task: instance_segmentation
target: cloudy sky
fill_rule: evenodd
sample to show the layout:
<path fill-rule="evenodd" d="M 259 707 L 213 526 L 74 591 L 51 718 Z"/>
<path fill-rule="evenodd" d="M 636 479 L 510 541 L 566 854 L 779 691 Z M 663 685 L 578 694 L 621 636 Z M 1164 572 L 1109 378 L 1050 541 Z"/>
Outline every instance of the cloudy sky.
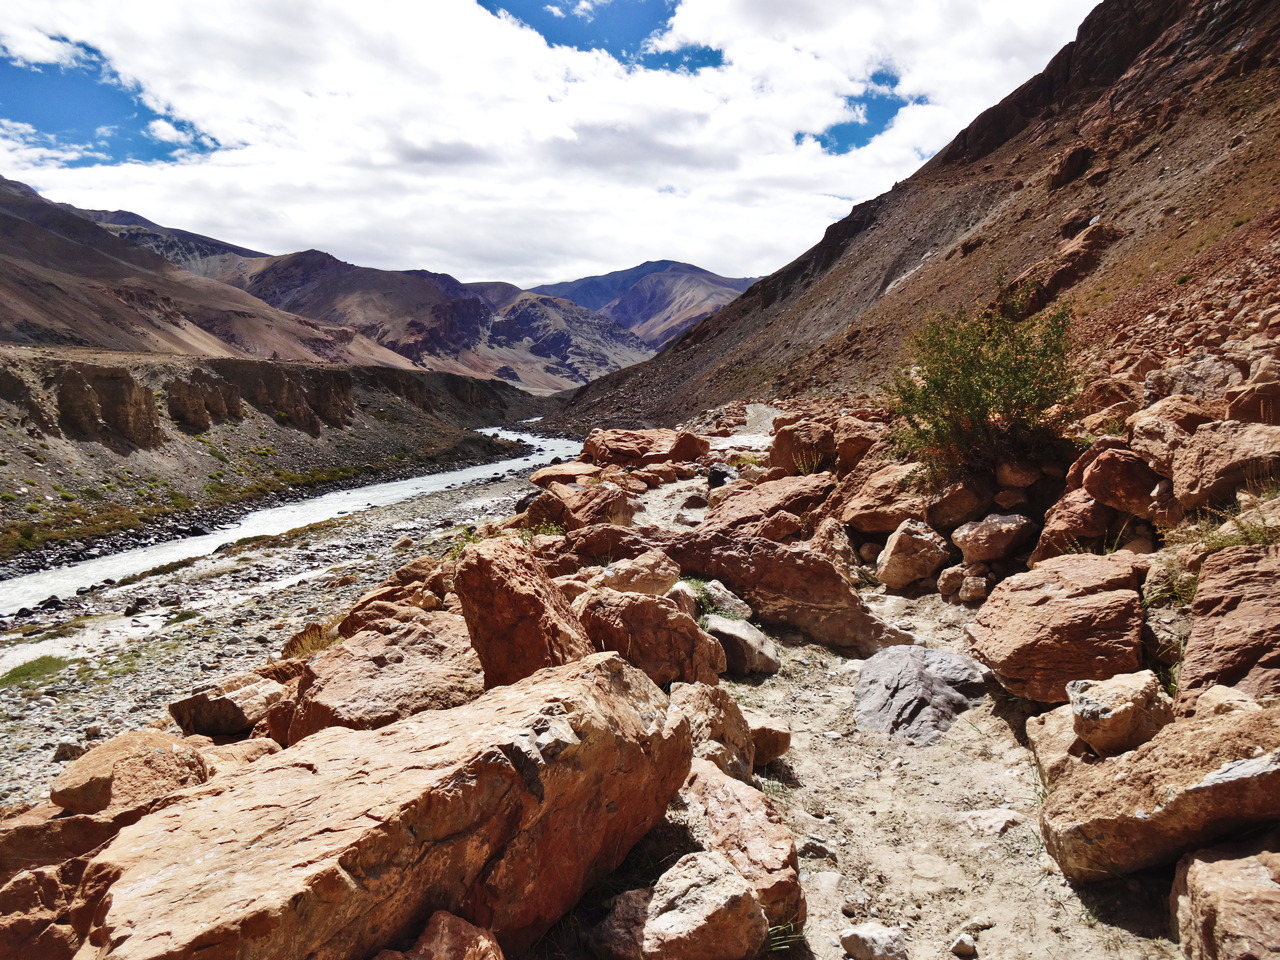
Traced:
<path fill-rule="evenodd" d="M 911 173 L 976 115 L 1035 73 L 1070 39 L 1094 0 L 470 0 L 6 0 L 0 27 L 0 174 L 82 207 L 119 209 L 270 253 L 317 247 L 364 266 L 442 270 L 466 281 L 500 279 L 528 286 L 625 268 L 650 259 L 678 258 L 733 277 L 769 274 L 817 241 L 828 224 Z"/>

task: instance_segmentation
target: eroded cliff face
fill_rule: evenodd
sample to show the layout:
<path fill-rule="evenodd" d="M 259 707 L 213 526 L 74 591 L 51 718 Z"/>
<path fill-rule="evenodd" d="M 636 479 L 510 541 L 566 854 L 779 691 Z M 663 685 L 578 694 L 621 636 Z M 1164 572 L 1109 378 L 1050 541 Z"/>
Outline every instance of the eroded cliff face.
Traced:
<path fill-rule="evenodd" d="M 581 389 L 565 416 L 579 426 L 675 422 L 707 407 L 742 398 L 857 392 L 877 387 L 898 361 L 903 340 L 933 313 L 983 306 L 1014 281 L 1046 288 L 1040 303 L 1066 301 L 1077 311 L 1088 343 L 1106 344 L 1188 286 L 1209 283 L 1232 262 L 1258 254 L 1273 238 L 1280 142 L 1276 91 L 1280 85 L 1280 7 L 1265 0 L 1106 0 L 1084 22 L 1077 37 L 1036 77 L 979 117 L 919 172 L 881 196 L 858 205 L 814 247 L 672 343 L 659 357 Z"/>
<path fill-rule="evenodd" d="M 350 479 L 366 473 L 418 471 L 439 463 L 496 455 L 503 445 L 471 432 L 472 428 L 512 422 L 546 412 L 549 404 L 504 384 L 449 374 L 378 367 L 347 368 L 225 358 L 150 357 L 96 352 L 74 357 L 9 346 L 0 351 L 0 554 L 30 549 L 52 534 L 64 539 L 132 526 L 175 510 L 249 500 L 294 487 Z"/>

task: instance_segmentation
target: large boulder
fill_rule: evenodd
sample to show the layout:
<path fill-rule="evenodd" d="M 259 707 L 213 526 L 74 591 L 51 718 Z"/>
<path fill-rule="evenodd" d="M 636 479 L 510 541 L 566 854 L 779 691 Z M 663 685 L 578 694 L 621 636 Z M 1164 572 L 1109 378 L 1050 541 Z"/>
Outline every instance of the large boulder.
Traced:
<path fill-rule="evenodd" d="M 544 489 L 548 488 L 554 483 L 573 485 L 581 485 L 600 474 L 602 467 L 574 460 L 544 467 L 530 475 L 530 482 Z"/>
<path fill-rule="evenodd" d="M 1218 552 L 1203 560 L 1192 608 L 1193 626 L 1187 641 L 1178 680 L 1177 709 L 1181 714 L 1194 713 L 1198 696 L 1215 684 L 1236 687 L 1254 696 L 1280 693 L 1280 578 L 1280 546 L 1236 546 Z"/>
<path fill-rule="evenodd" d="M 798 517 L 822 503 L 836 485 L 832 475 L 824 472 L 806 476 L 793 476 L 745 487 L 736 491 L 716 504 L 708 513 L 698 530 L 709 532 L 724 531 L 736 531 L 748 536 L 760 535 L 768 520 L 784 512 Z"/>
<path fill-rule="evenodd" d="M 799 629 L 817 642 L 869 655 L 886 646 L 914 642 L 912 635 L 891 626 L 870 611 L 853 586 L 826 557 L 800 546 L 786 546 L 758 538 L 742 538 L 721 534 L 702 534 L 695 532 L 674 538 L 665 548 L 686 573 L 719 580 L 746 599 L 758 619 L 767 626 Z"/>
<path fill-rule="evenodd" d="M 588 943 L 600 960 L 741 960 L 759 955 L 765 947 L 769 926 L 754 890 L 722 853 L 698 852 L 684 855 L 660 877 L 653 888 L 623 892 L 611 900 L 608 916 L 588 934 Z"/>
<path fill-rule="evenodd" d="M 798 863 L 793 836 L 767 797 L 753 787 L 731 777 L 707 760 L 694 759 L 689 775 L 673 804 L 673 810 L 701 849 L 723 853 L 755 891 L 771 927 L 787 924 L 803 925 L 806 913 L 805 897 L 799 881 Z"/>
<path fill-rule="evenodd" d="M 497 690 L 454 710 L 425 712 L 375 732 L 327 728 L 291 748 L 194 789 L 124 831 L 88 865 L 73 913 L 82 941 L 111 947 L 112 954 L 167 960 L 196 956 L 262 960 L 297 957 L 331 960 L 366 956 L 416 937 L 426 916 L 441 908 L 495 933 L 505 952 L 524 950 L 575 903 L 588 886 L 615 868 L 633 844 L 657 823 L 688 769 L 691 751 L 687 721 L 645 676 L 613 655 L 597 655 Z"/>
<path fill-rule="evenodd" d="M 1045 560 L 1091 546 L 1100 538 L 1106 535 L 1117 515 L 1115 510 L 1096 500 L 1080 487 L 1065 494 L 1046 514 L 1043 530 L 1028 562 L 1033 568 Z"/>
<path fill-rule="evenodd" d="M 695 620 L 679 610 L 674 602 L 665 598 L 601 588 L 587 591 L 574 602 L 573 609 L 591 641 L 598 649 L 617 651 L 631 664 L 640 668 L 657 684 L 666 685 L 674 680 L 714 684 L 725 667 L 725 654 L 718 642 L 701 630 Z"/>
<path fill-rule="evenodd" d="M 639 593 L 662 597 L 673 587 L 680 577 L 680 569 L 659 549 L 647 551 L 634 559 L 620 559 L 610 564 L 591 582 L 591 586 L 606 587 L 623 592 Z"/>
<path fill-rule="evenodd" d="M 934 575 L 945 565 L 950 556 L 950 549 L 945 540 L 929 526 L 921 521 L 908 519 L 903 521 L 889 537 L 884 548 L 879 554 L 875 576 L 890 589 L 900 590 L 917 581 Z"/>
<path fill-rule="evenodd" d="M 192 744 L 156 730 L 145 729 L 122 734 L 92 749 L 66 766 L 52 784 L 49 797 L 53 803 L 74 814 L 94 814 L 108 810 L 116 811 L 142 807 L 183 787 L 202 783 L 209 778 L 208 764 Z"/>
<path fill-rule="evenodd" d="M 667 462 L 695 461 L 710 452 L 710 441 L 694 434 L 666 429 L 636 430 L 609 430 L 598 429 L 591 431 L 584 443 L 583 453 L 597 464 L 616 464 L 636 467 Z"/>
<path fill-rule="evenodd" d="M 1137 670 L 1140 664 L 1143 611 L 1138 589 L 1143 571 L 1130 554 L 1103 556 L 1079 554 L 1058 557 L 1041 563 L 1035 570 L 1011 577 L 997 586 L 965 632 L 976 658 L 991 668 L 997 679 L 1008 691 L 1027 699 L 1055 703 L 1067 702 L 1066 683 L 1078 679 L 1100 679 Z"/>
<path fill-rule="evenodd" d="M 1179 449 L 1174 460 L 1173 478 L 1175 495 L 1185 509 L 1192 510 L 1226 499 L 1249 483 L 1280 472 L 1280 426 L 1232 421 L 1219 421 L 1198 426 L 1189 442 Z"/>
<path fill-rule="evenodd" d="M 706 632 L 720 643 L 725 655 L 727 673 L 738 675 L 754 673 L 776 674 L 782 665 L 779 651 L 773 640 L 752 624 L 745 620 L 734 619 L 710 613 L 703 622 Z"/>
<path fill-rule="evenodd" d="M 1231 832 L 1280 819 L 1280 709 L 1272 708 L 1177 722 L 1164 727 L 1154 738 L 1137 749 L 1101 763 L 1077 767 L 1054 788 L 1041 809 L 1041 826 L 1046 848 L 1070 880 L 1103 880 L 1175 859 L 1183 853 L 1208 844 Z"/>
<path fill-rule="evenodd" d="M 1084 490 L 1094 499 L 1116 510 L 1167 525 L 1175 523 L 1182 518 L 1182 508 L 1173 495 L 1172 486 L 1169 481 L 1150 468 L 1141 456 L 1129 450 L 1108 450 L 1099 455 L 1085 472 L 1082 481 Z"/>
<path fill-rule="evenodd" d="M 484 676 L 479 659 L 471 645 L 463 617 L 435 611 L 387 636 L 369 630 L 319 654 L 308 662 L 300 679 L 287 741 L 293 744 L 321 729 L 332 726 L 374 730 L 424 710 L 448 709 L 475 700 L 484 690 Z"/>
<path fill-rule="evenodd" d="M 979 521 L 971 521 L 960 526 L 952 533 L 952 541 L 961 550 L 965 564 L 972 564 L 1002 560 L 1010 557 L 1034 540 L 1037 526 L 1027 517 L 1015 514 L 992 514 Z"/>
<path fill-rule="evenodd" d="M 863 533 L 891 533 L 906 519 L 924 520 L 927 510 L 927 499 L 914 485 L 920 467 L 915 464 L 891 464 L 872 473 L 853 497 L 846 502 L 840 517 L 842 522 Z"/>
<path fill-rule="evenodd" d="M 1170 905 L 1184 953 L 1189 960 L 1277 960 L 1280 956 L 1280 833 L 1274 831 L 1259 840 L 1202 850 L 1187 855 L 1179 862 Z"/>
<path fill-rule="evenodd" d="M 771 445 L 768 463 L 770 467 L 784 470 L 788 475 L 812 474 L 829 469 L 835 464 L 837 453 L 835 434 L 830 425 L 820 421 L 807 420 L 787 425 L 777 430 Z"/>
<path fill-rule="evenodd" d="M 630 525 L 639 507 L 626 490 L 613 482 L 601 482 L 580 488 L 552 482 L 546 492 L 535 498 L 521 515 L 511 522 L 512 525 L 535 530 L 539 528 L 558 528 L 564 530 L 573 530 L 597 524 Z"/>
<path fill-rule="evenodd" d="M 486 688 L 512 683 L 545 667 L 565 664 L 596 651 L 566 599 L 519 538 L 506 537 L 468 545 L 463 552 L 455 574 L 454 587 L 461 602 L 472 644 L 484 669 Z"/>
<path fill-rule="evenodd" d="M 710 761 L 731 777 L 750 783 L 755 762 L 755 747 L 751 729 L 743 713 L 727 690 L 720 686 L 711 686 L 701 683 L 672 683 L 670 695 L 672 706 L 681 710 L 689 718 L 695 756 Z"/>
<path fill-rule="evenodd" d="M 786 722 L 749 709 L 743 709 L 742 713 L 749 726 L 754 749 L 754 765 L 756 769 L 764 767 L 785 754 L 790 748 L 792 733 L 790 727 Z"/>
<path fill-rule="evenodd" d="M 950 529 L 985 516 L 993 502 L 996 491 L 989 481 L 971 478 L 951 484 L 932 497 L 928 502 L 926 518 L 930 526 L 940 529 Z"/>
<path fill-rule="evenodd" d="M 867 660 L 861 671 L 855 694 L 855 715 L 859 729 L 870 729 L 901 739 L 909 739 L 919 745 L 935 744 L 960 714 L 979 703 L 985 694 L 987 671 L 972 659 L 949 651 L 900 646 L 886 649 Z"/>
<path fill-rule="evenodd" d="M 19 873 L 57 864 L 85 855 L 114 837 L 122 827 L 137 821 L 146 811 L 145 805 L 125 806 L 92 814 L 70 814 L 54 803 L 45 802 L 19 814 L 0 821 L 0 888 Z"/>
<path fill-rule="evenodd" d="M 851 416 L 846 416 L 838 419 L 833 427 L 836 450 L 836 469 L 839 474 L 844 475 L 855 469 L 874 444 L 880 440 L 885 430 L 883 425 L 870 422 Z"/>
<path fill-rule="evenodd" d="M 384 633 L 394 629 L 396 623 L 408 621 L 424 611 L 440 609 L 445 592 L 444 577 L 438 561 L 430 556 L 422 556 L 399 568 L 388 578 L 357 600 L 345 618 L 339 623 L 338 632 L 343 637 L 349 637 L 367 629 L 377 629 Z"/>
<path fill-rule="evenodd" d="M 1129 751 L 1148 741 L 1161 729 L 1173 720 L 1173 702 L 1151 670 L 1146 670 L 1131 674 L 1122 674 L 1103 680 L 1076 680 L 1066 684 L 1073 717 L 1073 730 L 1099 756 L 1111 756 Z"/>

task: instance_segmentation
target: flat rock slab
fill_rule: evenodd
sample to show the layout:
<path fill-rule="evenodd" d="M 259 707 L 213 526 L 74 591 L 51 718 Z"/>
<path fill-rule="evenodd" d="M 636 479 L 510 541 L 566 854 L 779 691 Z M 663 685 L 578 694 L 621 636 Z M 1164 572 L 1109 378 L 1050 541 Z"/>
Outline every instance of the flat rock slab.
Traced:
<path fill-rule="evenodd" d="M 217 778 L 123 831 L 87 868 L 74 915 L 88 925 L 85 951 L 122 960 L 199 957 L 203 960 L 345 960 L 413 940 L 434 911 L 444 909 L 494 932 L 506 951 L 522 951 L 572 906 L 587 886 L 617 866 L 633 844 L 659 820 L 690 766 L 689 723 L 645 676 L 615 656 L 604 654 L 541 673 L 453 710 L 424 713 L 373 732 L 330 728 L 283 752 Z"/>
<path fill-rule="evenodd" d="M 985 694 L 987 670 L 970 658 L 947 651 L 904 646 L 887 648 L 866 661 L 861 671 L 855 695 L 856 700 L 855 715 L 859 728 L 876 730 L 899 739 L 909 739 L 920 745 L 933 745 L 949 729 L 959 714 L 978 704 Z"/>

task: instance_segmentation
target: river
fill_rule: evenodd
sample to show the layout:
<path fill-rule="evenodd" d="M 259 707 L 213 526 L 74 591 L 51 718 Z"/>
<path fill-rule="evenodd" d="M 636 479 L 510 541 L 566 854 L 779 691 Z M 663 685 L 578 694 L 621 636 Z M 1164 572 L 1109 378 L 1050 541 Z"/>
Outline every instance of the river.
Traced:
<path fill-rule="evenodd" d="M 278 535 L 295 528 L 422 495 L 486 480 L 494 475 L 536 468 L 556 457 L 573 458 L 581 452 L 581 442 L 489 428 L 478 432 L 500 438 L 534 445 L 537 451 L 527 456 L 418 477 L 347 489 L 248 513 L 233 524 L 211 534 L 175 540 L 128 550 L 0 582 L 0 615 L 9 615 L 24 607 L 33 607 L 51 595 L 70 597 L 79 589 L 110 579 L 117 580 L 170 563 L 210 554 L 220 547 L 246 537 Z"/>

